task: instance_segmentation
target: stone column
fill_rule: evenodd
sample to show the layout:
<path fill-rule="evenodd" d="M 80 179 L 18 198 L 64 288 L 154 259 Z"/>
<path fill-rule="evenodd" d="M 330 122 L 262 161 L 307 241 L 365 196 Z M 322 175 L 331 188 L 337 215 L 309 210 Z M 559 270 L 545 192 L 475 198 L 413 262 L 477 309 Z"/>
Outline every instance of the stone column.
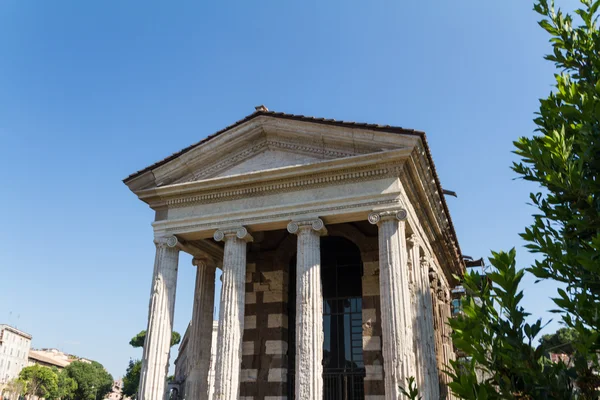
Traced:
<path fill-rule="evenodd" d="M 440 311 L 442 338 L 442 355 L 444 366 L 440 372 L 441 380 L 443 384 L 442 392 L 440 397 L 451 400 L 454 398 L 452 392 L 448 386 L 450 382 L 450 377 L 445 373 L 443 371 L 450 368 L 450 360 L 454 360 L 455 356 L 454 354 L 451 336 L 452 332 L 449 324 L 449 320 L 451 317 L 451 298 L 450 291 L 442 281 L 440 281 L 440 285 L 437 293 L 438 295 Z"/>
<path fill-rule="evenodd" d="M 246 243 L 252 241 L 252 237 L 244 226 L 235 229 L 217 230 L 214 235 L 215 241 L 225 241 L 224 252 L 222 281 L 217 346 L 217 357 L 215 367 L 215 385 L 214 400 L 236 400 L 239 395 L 243 332 L 244 328 L 244 318 L 246 259 Z"/>
<path fill-rule="evenodd" d="M 192 260 L 192 264 L 197 267 L 191 330 L 189 342 L 190 350 L 190 372 L 185 384 L 185 399 L 207 400 L 209 391 L 208 380 L 210 365 L 212 339 L 215 281 L 216 263 L 209 257 L 197 257 Z"/>
<path fill-rule="evenodd" d="M 323 398 L 322 360 L 323 356 L 323 304 L 321 280 L 320 236 L 326 233 L 322 219 L 289 222 L 287 229 L 291 233 L 297 235 L 296 317 L 295 396 L 296 400 L 314 400 Z"/>
<path fill-rule="evenodd" d="M 169 363 L 170 346 L 173 324 L 179 250 L 176 246 L 178 242 L 175 236 L 161 238 L 155 238 L 156 252 L 152 284 L 151 288 L 147 332 L 143 349 L 142 366 L 138 399 L 143 400 L 164 400 L 166 390 L 166 381 Z"/>
<path fill-rule="evenodd" d="M 424 375 L 424 380 L 426 389 L 425 398 L 429 398 L 436 399 L 440 398 L 439 390 L 438 371 L 435 343 L 436 337 L 434 323 L 434 313 L 431 294 L 430 296 L 429 271 L 430 259 L 424 256 L 419 258 L 421 283 L 420 290 L 420 298 L 422 302 L 422 308 L 420 316 L 423 329 L 423 340 L 422 344 Z"/>
<path fill-rule="evenodd" d="M 406 210 L 372 212 L 368 218 L 369 222 L 378 225 L 379 233 L 380 294 L 381 298 L 382 331 L 385 385 L 385 399 L 398 400 L 402 398 L 399 390 L 400 386 L 406 387 L 408 378 L 415 375 L 413 366 L 411 362 L 414 358 L 412 332 L 411 302 L 409 296 L 409 283 L 405 231 Z"/>
<path fill-rule="evenodd" d="M 447 385 L 449 381 L 449 377 L 443 372 L 449 367 L 449 361 L 453 355 L 450 337 L 450 329 L 448 323 L 448 319 L 450 315 L 449 304 L 445 304 L 446 291 L 443 281 L 436 271 L 435 267 L 431 262 L 429 265 L 429 277 L 435 332 L 436 357 L 437 361 L 440 399 L 452 399 L 452 394 Z"/>
<path fill-rule="evenodd" d="M 415 381 L 422 394 L 426 393 L 424 374 L 425 374 L 423 362 L 423 350 L 422 346 L 424 338 L 422 337 L 423 331 L 421 316 L 422 303 L 420 300 L 420 278 L 419 274 L 420 270 L 419 255 L 420 248 L 417 236 L 413 234 L 407 238 L 407 263 L 409 274 L 409 293 L 411 304 L 411 312 L 413 324 L 413 333 L 412 337 L 413 343 Z"/>

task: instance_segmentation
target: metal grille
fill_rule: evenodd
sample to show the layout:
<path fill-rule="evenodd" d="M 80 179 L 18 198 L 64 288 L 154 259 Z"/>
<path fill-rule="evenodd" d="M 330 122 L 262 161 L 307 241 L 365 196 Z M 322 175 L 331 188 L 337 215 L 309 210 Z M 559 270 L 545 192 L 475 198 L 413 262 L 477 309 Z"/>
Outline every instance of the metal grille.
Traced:
<path fill-rule="evenodd" d="M 323 374 L 323 400 L 360 400 L 364 399 L 364 384 L 365 370 L 359 371 L 328 371 Z M 295 376 L 294 371 L 289 371 L 287 379 L 288 387 L 288 399 L 291 400 L 295 399 Z"/>
<path fill-rule="evenodd" d="M 364 399 L 364 383 L 365 371 L 328 371 L 323 374 L 324 392 L 323 400 L 353 400 Z"/>

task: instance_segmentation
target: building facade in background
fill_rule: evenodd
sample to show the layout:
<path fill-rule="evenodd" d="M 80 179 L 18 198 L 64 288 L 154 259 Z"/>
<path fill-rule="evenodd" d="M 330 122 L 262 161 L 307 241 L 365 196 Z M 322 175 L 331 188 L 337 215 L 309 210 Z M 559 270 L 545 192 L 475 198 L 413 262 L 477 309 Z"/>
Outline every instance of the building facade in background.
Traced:
<path fill-rule="evenodd" d="M 28 361 L 28 365 L 33 365 L 37 364 L 43 366 L 52 367 L 56 367 L 59 369 L 63 369 L 71 363 L 75 361 L 79 361 L 87 363 L 91 363 L 92 361 L 69 354 L 63 352 L 57 349 L 47 348 L 49 349 L 32 349 L 29 354 Z"/>
<path fill-rule="evenodd" d="M 271 112 L 261 105 L 253 114 L 191 146 L 124 179 L 129 188 L 155 211 L 154 238 L 156 249 L 146 341 L 143 355 L 139 398 L 145 400 L 162 400 L 165 394 L 180 251 L 191 254 L 197 271 L 192 319 L 180 360 L 180 399 L 203 400 L 209 397 L 212 349 L 216 341 L 216 360 L 214 368 L 214 400 L 277 400 L 377 400 L 402 398 L 399 389 L 413 375 L 424 399 L 450 399 L 444 368 L 455 357 L 447 321 L 451 313 L 451 291 L 465 266 L 424 132 L 395 127 L 354 123 Z M 223 268 L 217 339 L 212 335 L 216 268 Z"/>
<path fill-rule="evenodd" d="M 0 324 L 0 388 L 5 384 L 18 377 L 21 370 L 28 365 L 28 356 L 30 349 L 32 336 L 26 333 L 8 325 Z"/>

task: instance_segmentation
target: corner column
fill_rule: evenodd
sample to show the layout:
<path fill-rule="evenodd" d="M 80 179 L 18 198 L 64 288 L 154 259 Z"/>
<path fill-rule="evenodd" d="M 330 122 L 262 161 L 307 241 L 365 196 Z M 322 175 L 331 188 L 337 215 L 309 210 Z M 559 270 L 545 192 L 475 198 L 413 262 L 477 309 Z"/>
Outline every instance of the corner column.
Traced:
<path fill-rule="evenodd" d="M 246 252 L 247 242 L 254 240 L 245 227 L 240 227 L 235 229 L 217 230 L 214 235 L 215 241 L 225 241 L 223 267 L 217 346 L 217 357 L 215 367 L 215 385 L 214 400 L 232 400 L 238 398 L 240 385 L 240 372 L 242 352 L 242 343 L 244 324 L 245 287 L 244 286 L 246 270 Z"/>
<path fill-rule="evenodd" d="M 296 400 L 314 400 L 323 398 L 323 369 L 322 365 L 324 336 L 323 329 L 323 303 L 321 278 L 320 236 L 326 234 L 323 221 L 319 218 L 311 220 L 289 222 L 287 231 L 298 236 L 297 241 L 296 314 L 295 396 Z"/>
<path fill-rule="evenodd" d="M 191 369 L 185 385 L 185 397 L 189 399 L 208 400 L 209 387 L 208 384 L 208 377 L 210 366 L 212 339 L 215 281 L 216 263 L 209 257 L 196 257 L 192 260 L 192 264 L 197 267 L 191 328 L 190 345 Z"/>
<path fill-rule="evenodd" d="M 379 231 L 379 250 L 381 315 L 385 384 L 385 399 L 398 400 L 402 398 L 399 390 L 400 386 L 407 387 L 407 378 L 414 375 L 414 356 L 413 347 L 411 302 L 409 290 L 409 274 L 407 262 L 407 255 L 405 231 L 406 210 L 396 210 L 370 213 L 368 219 L 370 223 L 378 225 Z"/>
<path fill-rule="evenodd" d="M 409 249 L 409 259 L 411 267 L 411 279 L 413 286 L 413 311 L 413 331 L 416 361 L 415 366 L 417 373 L 417 383 L 421 394 L 427 399 L 440 399 L 439 392 L 437 362 L 435 350 L 435 336 L 432 306 L 428 277 L 429 269 L 429 257 L 421 257 L 421 240 L 414 234 L 408 239 Z"/>
<path fill-rule="evenodd" d="M 179 240 L 174 236 L 155 238 L 156 252 L 152 284 L 150 295 L 149 313 L 146 337 L 143 349 L 142 366 L 138 398 L 142 400 L 163 400 L 166 392 L 166 380 L 168 370 L 175 301 L 179 250 L 176 246 Z"/>

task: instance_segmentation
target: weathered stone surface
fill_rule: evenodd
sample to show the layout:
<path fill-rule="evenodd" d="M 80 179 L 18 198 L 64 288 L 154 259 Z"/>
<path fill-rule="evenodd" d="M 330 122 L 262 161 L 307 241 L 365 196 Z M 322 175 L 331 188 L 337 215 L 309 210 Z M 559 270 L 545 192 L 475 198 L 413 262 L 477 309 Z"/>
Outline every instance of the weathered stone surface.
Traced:
<path fill-rule="evenodd" d="M 366 373 L 365 380 L 383 380 L 383 366 L 381 365 L 366 365 L 365 367 Z"/>
<path fill-rule="evenodd" d="M 190 373 L 185 382 L 185 396 L 190 399 L 207 400 L 209 393 L 209 386 L 208 379 L 211 360 L 211 356 L 215 283 L 215 276 L 216 266 L 215 261 L 207 257 L 202 258 L 194 258 L 192 263 L 197 267 L 190 340 L 190 350 L 189 355 L 191 363 L 191 368 Z"/>
<path fill-rule="evenodd" d="M 265 343 L 265 354 L 286 354 L 287 352 L 288 346 L 287 342 L 280 340 L 267 340 Z"/>
<path fill-rule="evenodd" d="M 215 385 L 214 400 L 230 400 L 239 397 L 240 370 L 242 351 L 242 341 L 244 326 L 244 283 L 246 271 L 246 242 L 253 240 L 246 229 L 242 227 L 236 229 L 217 231 L 214 235 L 215 240 L 219 241 L 224 240 L 225 244 L 224 251 L 222 283 L 217 346 L 218 350 L 215 368 Z M 243 376 L 244 382 L 251 378 L 247 369 Z"/>
<path fill-rule="evenodd" d="M 241 382 L 255 382 L 257 379 L 257 369 L 242 369 L 240 373 L 240 378 Z"/>
<path fill-rule="evenodd" d="M 256 316 L 245 316 L 244 321 L 244 328 L 247 329 L 256 329 L 257 325 L 256 326 L 257 323 Z"/>
<path fill-rule="evenodd" d="M 288 316 L 284 314 L 269 314 L 267 324 L 268 328 L 288 328 Z"/>
<path fill-rule="evenodd" d="M 139 391 L 139 398 L 146 400 L 163 400 L 166 391 L 165 380 L 169 365 L 170 343 L 174 313 L 179 250 L 176 246 L 178 241 L 175 237 L 155 238 L 156 252 L 152 285 L 151 289 L 147 332 L 143 354 Z"/>
<path fill-rule="evenodd" d="M 269 368 L 268 381 L 271 382 L 287 382 L 287 368 L 271 368 L 270 370 Z"/>
<path fill-rule="evenodd" d="M 323 351 L 323 319 L 320 265 L 320 235 L 325 232 L 323 222 L 319 219 L 303 221 L 291 222 L 288 226 L 288 231 L 293 234 L 297 234 L 298 241 L 297 245 L 296 310 L 296 360 L 295 370 L 296 374 L 295 389 L 295 400 L 308 400 L 321 399 L 323 395 L 322 363 Z"/>
<path fill-rule="evenodd" d="M 252 292 L 253 293 L 245 293 L 245 304 L 255 304 L 256 302 L 256 293 Z"/>
<path fill-rule="evenodd" d="M 405 385 L 409 377 L 414 376 L 414 354 L 413 350 L 411 300 L 409 296 L 409 283 L 406 248 L 405 228 L 406 210 L 374 213 L 369 215 L 369 221 L 379 226 L 379 253 L 382 328 L 383 332 L 383 352 L 385 376 L 385 399 L 396 400 L 402 399 L 398 388 Z"/>

